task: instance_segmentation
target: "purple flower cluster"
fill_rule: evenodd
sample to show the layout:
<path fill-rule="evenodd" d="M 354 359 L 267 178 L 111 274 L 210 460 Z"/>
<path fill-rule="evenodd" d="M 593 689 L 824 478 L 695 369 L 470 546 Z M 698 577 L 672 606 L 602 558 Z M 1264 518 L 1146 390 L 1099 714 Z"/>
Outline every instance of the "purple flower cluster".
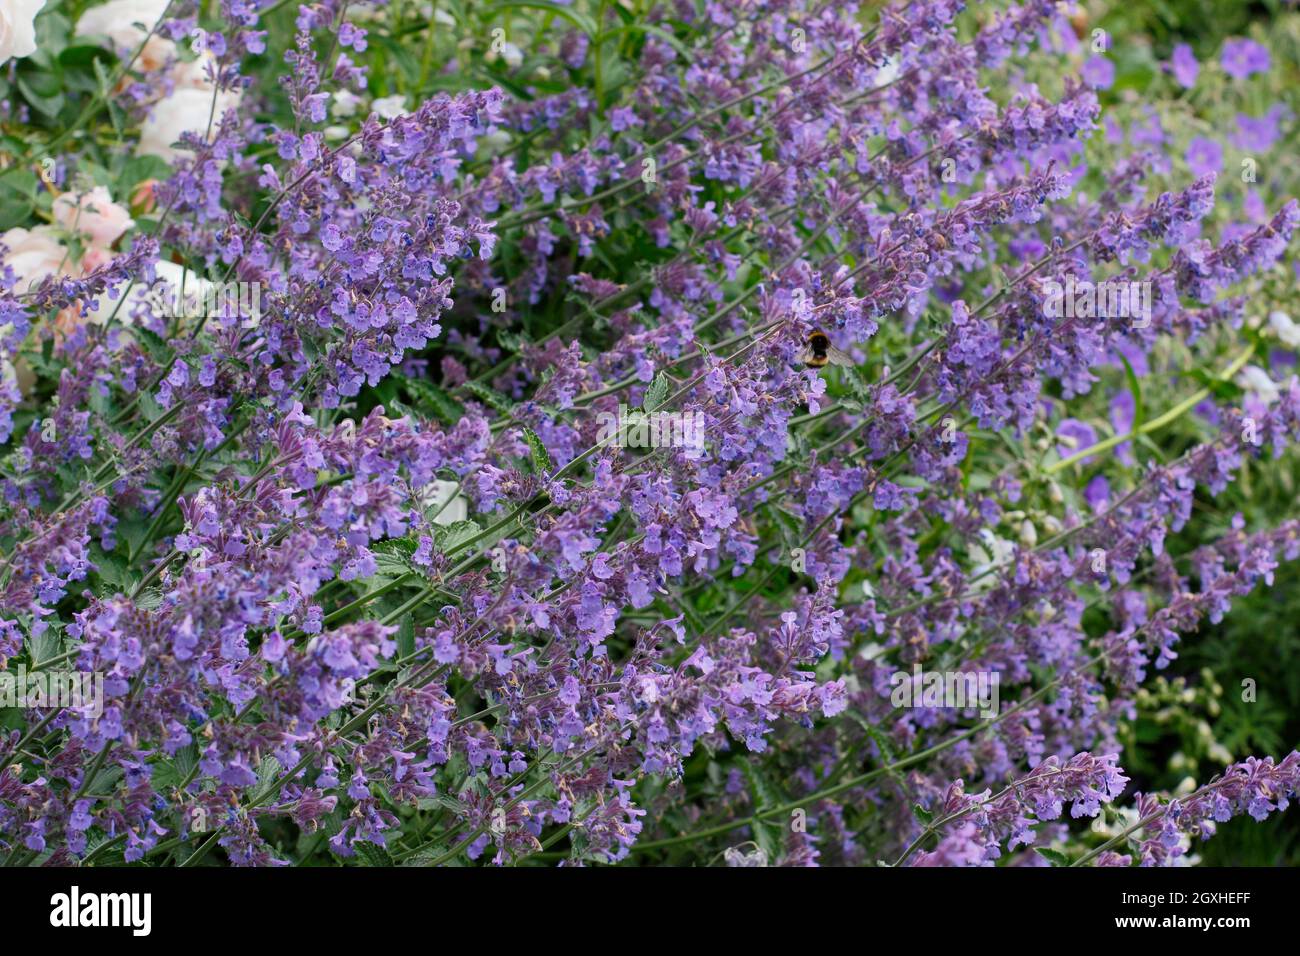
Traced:
<path fill-rule="evenodd" d="M 1195 504 L 1300 439 L 1300 380 L 1275 385 L 1270 401 L 1207 385 L 1199 440 L 1139 465 L 1135 440 L 1113 441 L 1072 412 L 1130 369 L 1167 360 L 1163 346 L 1213 351 L 1245 300 L 1285 258 L 1300 217 L 1293 200 L 1243 235 L 1214 236 L 1212 173 L 1148 198 L 1145 154 L 1120 157 L 1100 192 L 1078 189 L 1114 65 L 1090 60 L 1048 90 L 1021 68 L 1072 30 L 1053 2 L 1034 0 L 972 15 L 959 0 L 894 2 L 868 30 L 854 7 L 790 0 L 653 7 L 618 90 L 586 77 L 607 46 L 574 26 L 532 44 L 529 75 L 507 54 L 487 62 L 502 86 L 437 93 L 400 110 L 371 96 L 364 63 L 371 3 L 300 5 L 290 38 L 270 34 L 255 3 L 221 0 L 218 17 L 178 3 L 162 33 L 175 39 L 202 20 L 210 123 L 181 135 L 140 230 L 75 278 L 56 269 L 28 287 L 9 260 L 0 273 L 0 665 L 71 666 L 104 676 L 100 706 L 32 706 L 0 730 L 0 851 L 12 861 L 286 864 L 310 858 L 425 863 L 543 859 L 604 863 L 743 833 L 783 866 L 872 861 L 982 865 L 1058 839 L 1125 792 L 1119 730 L 1148 671 L 1177 660 L 1177 642 L 1300 555 L 1297 523 L 1223 533 L 1185 549 Z M 1139 797 L 1142 862 L 1170 862 L 1184 834 L 1209 835 L 1216 820 L 1285 808 L 1300 756 L 1241 763 L 1183 801 Z M 992 674 L 1003 698 L 994 717 L 971 727 L 973 706 L 895 706 L 892 674 L 910 666 Z M 1149 321 L 1051 313 L 1048 285 L 1090 280 L 1147 283 L 1154 291 Z M 195 316 L 152 311 L 132 291 L 198 275 L 259 290 Z M 139 70 L 119 92 L 140 138 L 176 105 Z M 1232 40 L 1221 61 L 1232 77 L 1269 69 L 1267 50 Z M 1064 493 L 1053 474 L 1085 468 L 1088 491 Z M 258 59 L 276 54 L 278 89 L 255 83 Z M 1174 52 L 1174 76 L 1192 86 L 1196 62 Z M 1117 439 L 1143 426 L 1117 405 Z M 808 827 L 774 832 L 796 808 Z"/>

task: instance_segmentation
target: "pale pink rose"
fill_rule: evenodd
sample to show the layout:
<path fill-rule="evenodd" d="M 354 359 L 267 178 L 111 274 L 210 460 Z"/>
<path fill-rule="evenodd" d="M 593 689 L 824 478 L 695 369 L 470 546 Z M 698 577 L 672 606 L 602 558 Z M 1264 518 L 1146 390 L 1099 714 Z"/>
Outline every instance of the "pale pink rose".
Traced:
<path fill-rule="evenodd" d="M 57 198 L 53 205 L 54 217 L 61 225 L 86 237 L 93 247 L 107 248 L 135 223 L 125 208 L 113 202 L 108 190 L 102 186 L 97 186 L 87 193 L 77 194 L 65 193 Z"/>
<path fill-rule="evenodd" d="M 168 0 L 110 0 L 110 2 L 88 8 L 77 21 L 73 34 L 79 37 L 100 36 L 109 38 L 117 50 L 134 52 L 160 21 L 168 5 Z M 175 54 L 175 45 L 155 32 L 135 65 L 147 71 L 159 68 L 165 60 Z"/>
<path fill-rule="evenodd" d="M 192 60 L 176 62 L 169 73 L 176 89 L 193 89 L 205 91 L 210 98 L 213 91 L 213 85 L 209 78 L 209 63 L 215 71 L 217 64 L 216 57 L 210 52 L 205 50 Z"/>
<path fill-rule="evenodd" d="M 214 97 L 210 89 L 180 88 L 156 104 L 142 125 L 137 151 L 141 155 L 155 155 L 171 163 L 185 150 L 174 147 L 183 132 L 192 132 L 201 139 L 216 127 L 225 111 L 235 108 L 241 99 L 238 93 L 225 91 L 216 94 L 214 107 Z"/>
<path fill-rule="evenodd" d="M 81 261 L 81 270 L 83 274 L 87 274 L 110 262 L 114 257 L 114 253 L 106 248 L 93 246 L 85 251 Z"/>
<path fill-rule="evenodd" d="M 170 40 L 155 34 L 148 38 L 136 62 L 136 66 L 142 71 L 147 73 L 160 71 L 167 62 L 176 59 L 176 45 Z"/>
<path fill-rule="evenodd" d="M 29 57 L 36 49 L 34 23 L 35 17 L 45 4 L 45 0 L 0 0 L 0 65 L 13 58 Z"/>
<path fill-rule="evenodd" d="M 37 226 L 32 229 L 13 228 L 0 235 L 0 243 L 8 250 L 0 254 L 0 266 L 12 269 L 16 279 L 14 289 L 17 294 L 25 293 L 47 276 L 59 273 L 75 276 L 76 271 L 69 257 L 67 248 L 61 243 L 54 228 L 50 226 Z"/>

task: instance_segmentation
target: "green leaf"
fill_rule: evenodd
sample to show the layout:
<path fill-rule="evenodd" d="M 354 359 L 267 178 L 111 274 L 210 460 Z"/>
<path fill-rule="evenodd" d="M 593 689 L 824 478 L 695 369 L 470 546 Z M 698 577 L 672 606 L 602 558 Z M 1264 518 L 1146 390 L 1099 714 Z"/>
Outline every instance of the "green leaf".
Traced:
<path fill-rule="evenodd" d="M 465 382 L 464 387 L 486 404 L 504 414 L 511 414 L 516 406 L 509 398 L 482 384 L 473 380 Z"/>
<path fill-rule="evenodd" d="M 750 760 L 740 760 L 740 767 L 748 782 L 751 796 L 756 811 L 760 812 L 781 804 L 782 800 L 770 783 Z M 755 841 L 765 853 L 769 861 L 775 860 L 780 853 L 782 840 L 782 821 L 777 818 L 770 820 L 756 821 L 753 827 Z"/>
<path fill-rule="evenodd" d="M 445 855 L 448 849 L 444 844 L 432 845 L 407 859 L 402 862 L 401 867 L 424 867 Z"/>
<path fill-rule="evenodd" d="M 364 866 L 372 867 L 392 867 L 396 865 L 393 859 L 386 849 L 370 842 L 359 842 L 351 845 Z"/>
<path fill-rule="evenodd" d="M 26 170 L 18 171 L 0 181 L 0 228 L 5 230 L 25 223 L 36 207 L 36 176 Z"/>
<path fill-rule="evenodd" d="M 445 424 L 454 425 L 464 417 L 465 409 L 442 389 L 421 379 L 405 378 L 401 380 L 401 385 L 418 405 L 422 409 L 431 413 Z"/>
<path fill-rule="evenodd" d="M 475 537 L 482 530 L 478 523 L 472 520 L 462 520 L 436 529 L 436 543 L 440 551 L 446 552 Z"/>
<path fill-rule="evenodd" d="M 128 568 L 124 561 L 111 554 L 105 554 L 101 557 L 97 557 L 95 561 L 99 578 L 102 583 L 107 586 L 101 594 L 102 598 L 117 592 L 128 593 L 131 587 L 132 583 Z"/>
<path fill-rule="evenodd" d="M 655 25 L 644 23 L 625 23 L 621 28 L 608 30 L 598 38 L 602 41 L 610 37 L 628 33 L 640 32 L 653 35 L 662 40 L 683 56 L 688 63 L 692 58 L 691 50 L 677 37 L 673 33 Z M 616 5 L 615 9 L 622 13 L 622 9 Z"/>
<path fill-rule="evenodd" d="M 59 64 L 66 68 L 72 68 L 89 66 L 97 59 L 102 59 L 110 63 L 116 61 L 116 57 L 108 48 L 94 45 L 77 45 L 67 47 L 60 52 L 57 58 Z"/>
<path fill-rule="evenodd" d="M 397 635 L 397 653 L 400 658 L 405 658 L 413 654 L 415 649 L 414 640 L 414 629 L 413 616 L 405 613 L 402 618 Z"/>
<path fill-rule="evenodd" d="M 416 549 L 416 542 L 408 537 L 393 539 L 387 539 L 378 543 L 372 549 L 376 560 L 377 574 L 390 577 L 396 577 L 412 572 L 414 569 L 409 559 Z"/>
<path fill-rule="evenodd" d="M 662 371 L 657 374 L 645 393 L 642 404 L 643 410 L 652 411 L 660 407 L 668 397 L 669 387 L 669 381 L 666 375 Z"/>
<path fill-rule="evenodd" d="M 1044 847 L 1034 847 L 1035 852 L 1049 861 L 1054 866 L 1059 866 L 1064 867 L 1069 866 L 1072 862 L 1068 856 L 1059 851 Z"/>
<path fill-rule="evenodd" d="M 276 780 L 282 769 L 281 765 L 276 757 L 267 755 L 262 760 L 257 774 L 258 780 L 252 790 L 251 798 L 255 801 L 259 800 L 267 796 L 275 784 Z"/>
<path fill-rule="evenodd" d="M 500 328 L 497 332 L 497 341 L 504 348 L 514 353 L 521 353 L 524 349 L 530 343 L 523 335 Z"/>
<path fill-rule="evenodd" d="M 549 476 L 553 468 L 553 463 L 545 446 L 541 439 L 531 428 L 525 427 L 523 431 L 525 440 L 530 448 L 534 471 L 540 476 Z"/>
<path fill-rule="evenodd" d="M 17 84 L 19 89 L 27 103 L 40 113 L 52 119 L 57 117 L 64 105 L 65 100 L 63 94 L 58 92 L 51 96 L 43 96 L 35 91 L 25 78 L 19 78 Z"/>
<path fill-rule="evenodd" d="M 438 804 L 459 816 L 466 816 L 469 812 L 469 807 L 463 802 L 456 798 L 446 794 L 440 794 L 434 798 Z"/>
<path fill-rule="evenodd" d="M 594 39 L 598 31 L 595 21 L 585 13 L 542 0 L 508 0 L 490 7 L 486 12 L 489 17 L 508 10 L 523 8 L 538 9 L 562 17 L 587 34 L 589 38 Z"/>
<path fill-rule="evenodd" d="M 155 155 L 134 157 L 123 164 L 118 175 L 118 191 L 123 192 L 148 179 L 163 180 L 168 179 L 172 174 L 171 167 L 163 160 Z"/>
<path fill-rule="evenodd" d="M 62 649 L 62 642 L 59 629 L 49 628 L 42 633 L 28 638 L 28 642 L 31 658 L 33 664 L 41 664 L 59 655 Z"/>
<path fill-rule="evenodd" d="M 38 96 L 45 98 L 57 97 L 63 88 L 63 84 L 59 75 L 53 72 L 35 71 L 28 71 L 19 80 L 20 89 L 24 87 Z"/>

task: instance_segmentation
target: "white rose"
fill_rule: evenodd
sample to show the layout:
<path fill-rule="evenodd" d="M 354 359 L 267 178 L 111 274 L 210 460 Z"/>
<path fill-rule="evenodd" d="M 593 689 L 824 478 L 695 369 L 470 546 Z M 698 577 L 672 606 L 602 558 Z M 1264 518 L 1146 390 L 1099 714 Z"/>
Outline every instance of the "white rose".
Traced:
<path fill-rule="evenodd" d="M 176 91 L 156 104 L 142 126 L 137 152 L 141 155 L 155 155 L 171 163 L 185 150 L 173 146 L 185 132 L 192 132 L 203 138 L 209 129 L 209 118 L 211 114 L 213 130 L 225 112 L 236 107 L 241 99 L 237 93 L 226 91 L 217 94 L 215 111 L 213 111 L 213 92 L 185 87 Z"/>
<path fill-rule="evenodd" d="M 62 272 L 69 275 L 74 271 L 66 248 L 60 241 L 53 226 L 37 226 L 32 229 L 12 228 L 0 236 L 0 241 L 7 250 L 0 263 L 12 269 L 16 279 L 14 291 L 20 294 L 25 293 L 47 276 Z"/>
<path fill-rule="evenodd" d="M 372 110 L 385 120 L 392 120 L 406 113 L 406 96 L 399 94 L 376 99 L 372 103 Z"/>
<path fill-rule="evenodd" d="M 35 16 L 45 4 L 45 0 L 0 0 L 0 65 L 12 58 L 20 58 L 28 56 L 36 50 L 34 23 Z"/>
<path fill-rule="evenodd" d="M 59 224 L 86 237 L 94 247 L 107 248 L 134 224 L 128 211 L 123 207 L 113 202 L 110 194 L 104 186 L 97 186 L 88 192 L 80 194 L 64 193 L 55 200 L 52 211 L 55 219 Z"/>
<path fill-rule="evenodd" d="M 333 102 L 331 106 L 331 111 L 334 116 L 340 118 L 347 118 L 355 115 L 362 99 L 351 91 L 346 89 L 339 89 L 333 93 Z"/>
<path fill-rule="evenodd" d="M 1291 349 L 1300 349 L 1300 327 L 1295 324 L 1289 315 L 1280 311 L 1275 311 L 1269 314 L 1269 322 L 1281 342 Z"/>
<path fill-rule="evenodd" d="M 1280 394 L 1277 385 L 1272 381 L 1267 372 L 1255 365 L 1247 365 L 1240 374 L 1238 382 L 1245 390 L 1254 394 L 1266 404 L 1271 404 L 1278 399 Z"/>
<path fill-rule="evenodd" d="M 213 64 L 214 73 L 216 68 L 216 57 L 209 51 L 204 50 L 196 59 L 176 63 L 170 73 L 175 89 L 194 89 L 204 91 L 210 99 L 214 88 L 209 78 L 208 63 Z"/>
<path fill-rule="evenodd" d="M 168 0 L 110 0 L 110 2 L 88 9 L 77 22 L 74 31 L 75 36 L 103 36 L 109 38 L 119 51 L 128 50 L 133 53 L 148 36 L 148 41 L 136 62 L 137 67 L 147 72 L 158 70 L 167 60 L 175 55 L 175 45 L 169 40 L 151 32 L 161 19 L 168 5 Z"/>

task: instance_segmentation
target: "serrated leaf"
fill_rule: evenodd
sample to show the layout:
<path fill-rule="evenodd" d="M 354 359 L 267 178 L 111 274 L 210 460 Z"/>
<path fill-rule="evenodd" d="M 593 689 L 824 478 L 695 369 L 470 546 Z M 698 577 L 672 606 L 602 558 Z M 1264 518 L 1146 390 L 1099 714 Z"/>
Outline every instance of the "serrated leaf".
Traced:
<path fill-rule="evenodd" d="M 376 561 L 377 574 L 394 578 L 414 571 L 410 558 L 416 549 L 416 541 L 405 538 L 387 539 L 377 543 L 371 549 Z"/>
<path fill-rule="evenodd" d="M 642 404 L 643 410 L 652 411 L 660 407 L 667 398 L 669 391 L 669 380 L 663 372 L 659 372 L 647 389 Z"/>
<path fill-rule="evenodd" d="M 457 547 L 464 542 L 474 538 L 482 530 L 478 523 L 472 520 L 463 520 L 436 529 L 436 543 L 440 551 L 447 552 Z"/>
<path fill-rule="evenodd" d="M 257 783 L 253 786 L 252 800 L 259 800 L 266 796 L 275 784 L 276 780 L 282 769 L 280 762 L 276 757 L 268 755 L 263 758 L 259 767 L 257 775 Z"/>
<path fill-rule="evenodd" d="M 119 766 L 114 765 L 101 769 L 92 781 L 86 793 L 93 795 L 98 795 L 110 793 L 115 789 L 117 784 L 124 776 L 124 770 Z"/>
<path fill-rule="evenodd" d="M 463 387 L 492 408 L 504 414 L 511 414 L 515 406 L 512 401 L 500 393 L 480 383 L 471 380 L 464 383 Z"/>
<path fill-rule="evenodd" d="M 363 865 L 370 867 L 392 867 L 396 865 L 394 860 L 386 849 L 376 844 L 368 842 L 359 842 L 351 845 Z"/>
<path fill-rule="evenodd" d="M 496 335 L 498 343 L 504 348 L 516 353 L 522 352 L 525 346 L 529 344 L 528 340 L 523 336 L 517 333 L 502 329 L 497 331 Z"/>
<path fill-rule="evenodd" d="M 424 867 L 446 854 L 448 848 L 443 845 L 434 845 L 423 850 L 402 862 L 401 867 Z"/>
<path fill-rule="evenodd" d="M 458 815 L 464 816 L 470 811 L 466 804 L 452 796 L 445 794 L 439 794 L 434 799 L 440 805 Z"/>
<path fill-rule="evenodd" d="M 549 476 L 553 468 L 552 461 L 546 448 L 540 437 L 530 428 L 525 427 L 523 431 L 525 440 L 529 446 L 534 470 L 537 474 Z"/>
<path fill-rule="evenodd" d="M 42 633 L 28 638 L 28 646 L 33 664 L 41 664 L 59 655 L 62 649 L 62 642 L 60 632 L 54 628 L 49 628 Z"/>
<path fill-rule="evenodd" d="M 464 417 L 464 408 L 442 389 L 421 379 L 405 378 L 401 382 L 402 387 L 408 392 L 419 407 L 431 413 L 447 425 L 454 425 Z"/>
<path fill-rule="evenodd" d="M 741 769 L 748 783 L 755 810 L 759 812 L 778 805 L 783 801 L 759 770 L 749 761 L 740 761 Z M 766 855 L 768 860 L 774 860 L 779 856 L 781 848 L 782 822 L 777 819 L 755 821 L 752 828 L 756 842 Z"/>
<path fill-rule="evenodd" d="M 162 589 L 158 587 L 149 587 L 134 598 L 135 604 L 140 608 L 146 610 L 155 610 L 162 605 L 164 595 Z"/>
<path fill-rule="evenodd" d="M 110 591 L 119 591 L 124 594 L 129 593 L 135 584 L 136 578 L 124 561 L 115 554 L 105 554 L 95 558 L 95 565 L 99 573 L 99 579 L 109 586 Z"/>

